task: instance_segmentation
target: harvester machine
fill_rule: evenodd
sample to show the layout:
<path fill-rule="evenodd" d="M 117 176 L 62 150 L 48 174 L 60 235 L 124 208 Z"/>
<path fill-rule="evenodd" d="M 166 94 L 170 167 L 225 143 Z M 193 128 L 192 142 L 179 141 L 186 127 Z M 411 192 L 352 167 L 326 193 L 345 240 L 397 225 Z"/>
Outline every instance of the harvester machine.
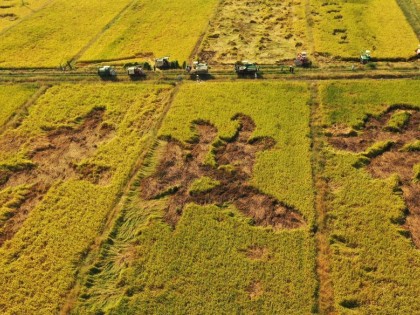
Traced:
<path fill-rule="evenodd" d="M 141 77 L 146 75 L 142 68 L 143 67 L 137 66 L 132 66 L 127 68 L 127 74 L 131 77 Z"/>
<path fill-rule="evenodd" d="M 155 59 L 155 65 L 154 67 L 159 69 L 162 70 L 169 69 L 170 67 L 169 57 L 163 57 L 161 58 Z"/>
<path fill-rule="evenodd" d="M 363 64 L 365 64 L 371 61 L 371 52 L 370 50 L 366 50 L 361 52 L 360 61 Z"/>
<path fill-rule="evenodd" d="M 208 74 L 209 67 L 207 63 L 196 61 L 194 61 L 192 67 L 187 67 L 187 71 L 192 75 L 203 75 Z"/>
<path fill-rule="evenodd" d="M 420 45 L 418 45 L 418 47 L 415 51 L 416 57 L 419 58 L 420 58 Z"/>
<path fill-rule="evenodd" d="M 107 78 L 114 77 L 117 75 L 117 74 L 115 70 L 112 66 L 103 66 L 98 69 L 98 75 L 103 78 L 109 77 Z"/>
<path fill-rule="evenodd" d="M 308 56 L 307 52 L 303 51 L 304 52 L 299 53 L 296 58 L 294 62 L 296 66 L 301 67 L 307 68 L 312 66 L 312 62 L 308 57 Z"/>
<path fill-rule="evenodd" d="M 237 61 L 235 65 L 235 72 L 239 75 L 254 75 L 258 73 L 259 71 L 259 67 L 254 63 L 247 61 Z"/>

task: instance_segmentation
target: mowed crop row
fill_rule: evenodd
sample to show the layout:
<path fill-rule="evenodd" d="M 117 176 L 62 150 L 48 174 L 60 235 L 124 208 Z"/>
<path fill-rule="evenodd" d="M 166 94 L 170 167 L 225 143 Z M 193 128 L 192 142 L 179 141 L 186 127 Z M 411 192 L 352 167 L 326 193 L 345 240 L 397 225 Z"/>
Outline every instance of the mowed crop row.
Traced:
<path fill-rule="evenodd" d="M 395 0 L 384 1 L 378 0 L 358 1 L 360 2 L 339 0 L 337 1 L 311 0 L 311 25 L 313 32 L 315 52 L 327 56 L 350 58 L 358 58 L 363 50 L 372 50 L 372 57 L 386 59 L 413 57 L 413 51 L 417 46 L 418 38 Z"/>
<path fill-rule="evenodd" d="M 91 267 L 82 278 L 83 289 L 72 314 L 101 313 L 124 314 L 152 313 L 207 314 L 238 313 L 308 314 L 316 307 L 315 246 L 310 230 L 314 221 L 314 198 L 311 174 L 310 155 L 308 88 L 306 84 L 265 82 L 261 83 L 231 83 L 184 84 L 177 94 L 159 133 L 160 139 L 132 188 L 120 217 Z"/>
<path fill-rule="evenodd" d="M 100 33 L 123 8 L 130 3 L 130 0 L 118 1 L 104 1 L 96 0 L 90 1 L 78 0 L 74 1 L 56 0 L 50 5 L 35 13 L 25 20 L 0 35 L 0 67 L 50 67 L 57 68 L 69 61 L 79 53 L 96 35 Z"/>
<path fill-rule="evenodd" d="M 327 204 L 329 239 L 331 248 L 332 280 L 334 288 L 335 304 L 338 313 L 356 312 L 364 314 L 416 314 L 420 312 L 420 305 L 417 300 L 420 295 L 420 257 L 418 253 L 420 231 L 419 227 L 420 185 L 417 178 L 420 159 L 418 141 L 420 137 L 419 121 L 420 117 L 418 81 L 375 81 L 327 82 L 320 84 L 320 96 L 327 142 L 323 153 L 326 162 L 323 176 L 328 184 Z"/>
<path fill-rule="evenodd" d="M 105 31 L 79 60 L 83 61 L 131 59 L 144 60 L 151 60 L 159 57 L 168 56 L 173 60 L 177 60 L 181 63 L 188 60 L 200 36 L 205 30 L 209 20 L 212 16 L 219 1 L 215 0 L 207 0 L 203 1 L 191 0 L 174 1 L 166 0 L 149 1 L 145 0 L 137 0 L 132 3 L 127 11 L 125 11 L 111 27 Z"/>
<path fill-rule="evenodd" d="M 17 110 L 35 93 L 39 86 L 33 85 L 2 85 L 0 88 L 0 128 L 12 117 L 15 115 Z"/>
<path fill-rule="evenodd" d="M 29 110 L 29 114 L 18 128 L 8 130 L 0 136 L 0 201 L 3 209 L 8 208 L 1 221 L 0 248 L 0 313 L 5 314 L 53 314 L 58 312 L 65 302 L 68 291 L 73 285 L 80 263 L 90 246 L 103 228 L 109 214 L 118 199 L 135 164 L 148 149 L 153 137 L 154 127 L 168 100 L 171 89 L 164 85 L 157 86 L 125 84 L 116 86 L 96 84 L 83 86 L 76 84 L 53 86 Z"/>

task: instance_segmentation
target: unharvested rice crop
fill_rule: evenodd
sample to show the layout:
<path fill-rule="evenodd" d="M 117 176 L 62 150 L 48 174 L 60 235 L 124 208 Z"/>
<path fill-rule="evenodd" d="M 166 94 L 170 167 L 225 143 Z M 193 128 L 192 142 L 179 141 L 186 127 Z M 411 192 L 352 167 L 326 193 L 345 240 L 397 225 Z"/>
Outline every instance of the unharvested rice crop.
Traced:
<path fill-rule="evenodd" d="M 140 160 L 151 143 L 155 125 L 169 96 L 170 87 L 162 85 L 158 86 L 126 84 L 116 86 L 96 84 L 88 85 L 71 84 L 51 87 L 29 110 L 29 114 L 20 127 L 3 133 L 0 139 L 2 149 L 0 160 L 0 200 L 2 204 L 0 222 L 0 285 L 2 293 L 0 299 L 0 313 L 5 314 L 56 314 L 66 301 L 66 295 L 73 284 L 81 261 L 88 251 L 89 247 L 103 228 L 107 217 L 114 206 L 135 164 Z"/>
<path fill-rule="evenodd" d="M 29 99 L 32 94 L 34 94 L 38 87 L 35 85 L 0 85 L 0 127 L 2 127 L 11 117 L 15 115 L 17 110 Z"/>
<path fill-rule="evenodd" d="M 181 63 L 188 60 L 200 36 L 205 30 L 208 20 L 213 14 L 217 4 L 218 0 L 183 0 L 179 1 L 163 0 L 148 1 L 144 0 L 136 0 L 129 7 L 110 28 L 106 30 L 82 57 L 80 61 L 105 60 L 132 59 L 138 58 L 142 60 L 168 56 L 173 60 L 177 60 Z"/>
<path fill-rule="evenodd" d="M 407 21 L 403 13 L 395 0 L 381 1 L 383 0 L 349 1 L 339 0 L 335 1 L 311 0 L 311 10 L 315 52 L 328 56 L 350 58 L 358 58 L 362 50 L 372 50 L 372 57 L 385 59 L 400 58 L 407 58 L 412 56 L 418 40 L 413 30 Z"/>
<path fill-rule="evenodd" d="M 70 1 L 62 0 L 56 0 L 55 2 L 16 25 L 0 35 L 0 67 L 52 67 L 57 68 L 73 58 L 98 34 L 102 31 L 111 20 L 128 4 L 129 0 L 120 1 L 98 0 L 87 1 L 83 0 Z"/>

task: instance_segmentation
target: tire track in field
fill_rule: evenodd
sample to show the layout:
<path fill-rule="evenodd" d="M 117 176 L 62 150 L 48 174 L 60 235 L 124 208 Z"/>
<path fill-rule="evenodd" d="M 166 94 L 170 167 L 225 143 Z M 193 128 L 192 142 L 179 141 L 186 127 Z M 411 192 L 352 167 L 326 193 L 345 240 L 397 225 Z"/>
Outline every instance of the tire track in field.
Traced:
<path fill-rule="evenodd" d="M 36 102 L 41 96 L 45 94 L 47 90 L 52 86 L 50 85 L 41 85 L 39 89 L 24 103 L 20 106 L 14 115 L 10 117 L 6 123 L 1 126 L 0 127 L 0 135 L 2 135 L 7 129 L 12 128 L 18 126 L 27 115 L 28 113 L 28 108 Z"/>
<path fill-rule="evenodd" d="M 153 152 L 158 133 L 168 112 L 169 111 L 178 92 L 180 87 L 178 84 L 170 93 L 160 114 L 156 120 L 152 120 L 148 126 L 144 126 L 145 134 L 151 129 L 149 138 L 145 145 L 145 149 L 138 158 L 130 173 L 126 182 L 123 186 L 119 195 L 118 195 L 105 223 L 103 229 L 92 243 L 91 247 L 86 251 L 85 255 L 81 259 L 78 265 L 76 278 L 67 293 L 66 301 L 62 306 L 59 312 L 60 315 L 65 315 L 70 314 L 74 306 L 77 302 L 84 277 L 87 271 L 97 260 L 101 259 L 99 256 L 103 245 L 107 240 L 109 235 L 113 230 L 118 220 L 127 201 L 127 196 L 137 180 L 139 174 L 144 166 L 144 162 Z"/>
<path fill-rule="evenodd" d="M 102 28 L 100 32 L 95 35 L 75 56 L 68 61 L 68 63 L 72 63 L 75 62 L 82 57 L 85 52 L 96 42 L 99 40 L 99 39 L 106 31 L 108 29 L 129 9 L 133 4 L 137 2 L 137 0 L 134 0 L 130 2 L 119 12 Z"/>
<path fill-rule="evenodd" d="M 322 117 L 318 92 L 318 87 L 316 83 L 310 84 L 311 96 L 311 113 L 310 124 L 312 139 L 312 173 L 315 191 L 315 207 L 317 219 L 317 229 L 315 235 L 316 247 L 317 251 L 316 256 L 316 271 L 319 285 L 316 294 L 318 301 L 317 309 L 319 314 L 332 315 L 338 314 L 334 304 L 334 285 L 331 278 L 331 264 L 330 260 L 331 254 L 331 250 L 329 246 L 328 235 L 326 196 L 328 191 L 328 185 L 322 175 L 325 163 L 325 157 L 323 151 L 323 147 L 325 142 L 322 127 Z"/>

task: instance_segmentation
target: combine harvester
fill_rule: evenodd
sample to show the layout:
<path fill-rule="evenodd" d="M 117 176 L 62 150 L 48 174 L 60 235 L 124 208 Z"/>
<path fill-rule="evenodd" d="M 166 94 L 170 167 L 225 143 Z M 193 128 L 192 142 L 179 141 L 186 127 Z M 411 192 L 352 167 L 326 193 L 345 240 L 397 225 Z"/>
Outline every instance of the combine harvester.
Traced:
<path fill-rule="evenodd" d="M 155 58 L 155 63 L 154 68 L 156 68 L 162 70 L 170 69 L 171 65 L 169 61 L 169 57 L 164 57 L 156 59 Z"/>
<path fill-rule="evenodd" d="M 366 50 L 361 52 L 360 61 L 361 64 L 366 64 L 371 61 L 371 52 L 370 50 Z"/>
<path fill-rule="evenodd" d="M 127 74 L 132 78 L 136 78 L 145 77 L 146 75 L 142 67 L 138 66 L 132 66 L 127 68 Z"/>
<path fill-rule="evenodd" d="M 312 62 L 308 57 L 308 56 L 307 52 L 303 51 L 304 52 L 299 53 L 296 58 L 294 62 L 296 66 L 306 68 L 308 68 L 312 66 Z"/>
<path fill-rule="evenodd" d="M 256 77 L 258 76 L 259 68 L 256 64 L 245 60 L 246 61 L 239 61 L 235 63 L 235 72 L 236 72 L 238 76 L 250 76 L 252 75 Z"/>
<path fill-rule="evenodd" d="M 114 78 L 118 75 L 117 74 L 115 70 L 112 66 L 103 66 L 98 69 L 98 75 L 102 78 Z"/>

